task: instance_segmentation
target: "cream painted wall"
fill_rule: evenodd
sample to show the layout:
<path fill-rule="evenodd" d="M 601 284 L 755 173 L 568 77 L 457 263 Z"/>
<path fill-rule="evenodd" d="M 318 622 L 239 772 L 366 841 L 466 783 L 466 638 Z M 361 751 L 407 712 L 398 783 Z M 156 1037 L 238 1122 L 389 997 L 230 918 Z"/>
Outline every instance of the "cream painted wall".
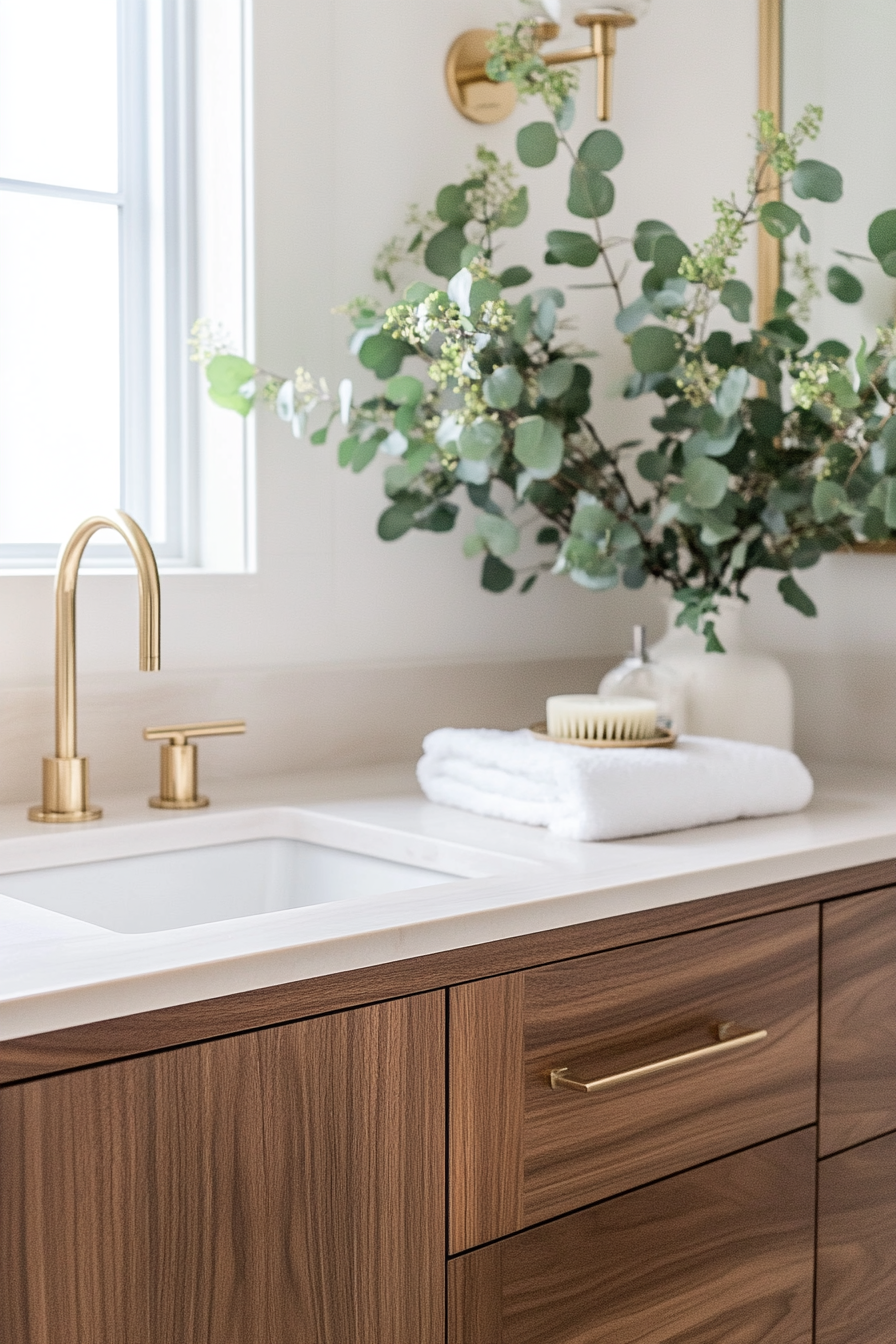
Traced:
<path fill-rule="evenodd" d="M 529 596 L 485 594 L 457 536 L 413 535 L 389 546 L 373 532 L 382 501 L 374 468 L 358 479 L 337 471 L 334 448 L 297 444 L 275 418 L 262 415 L 258 427 L 258 573 L 245 576 L 170 576 L 163 579 L 163 671 L 157 678 L 136 675 L 136 587 L 128 577 L 86 576 L 79 594 L 84 749 L 92 755 L 96 787 L 152 787 L 155 754 L 139 741 L 139 728 L 154 719 L 241 714 L 250 716 L 251 738 L 203 746 L 208 771 L 255 771 L 325 763 L 331 739 L 341 763 L 412 755 L 421 732 L 446 721 L 512 724 L 535 716 L 547 691 L 595 687 L 600 670 L 622 653 L 636 618 L 660 633 L 663 601 L 657 593 L 591 595 L 560 579 L 543 580 Z M 406 203 L 429 204 L 438 185 L 461 176 L 480 139 L 511 159 L 516 130 L 539 113 L 534 106 L 496 128 L 476 128 L 453 112 L 441 83 L 443 54 L 456 32 L 514 14 L 514 0 L 329 0 L 255 0 L 257 321 L 259 360 L 286 372 L 299 362 L 335 381 L 354 370 L 333 305 L 369 287 L 369 264 L 382 239 L 401 228 Z M 748 134 L 756 87 L 756 0 L 654 0 L 646 20 L 620 38 L 614 123 L 627 148 L 616 177 L 619 204 L 613 227 L 624 234 L 641 217 L 660 214 L 691 239 L 708 231 L 711 198 L 740 183 L 750 157 Z M 0 581 L 0 796 L 15 800 L 35 792 L 40 754 L 51 746 L 52 580 L 4 575 Z M 750 619 L 757 641 L 792 658 L 806 684 L 829 676 L 831 655 L 873 653 L 885 670 L 896 631 L 896 611 L 888 598 L 892 561 L 835 559 L 809 581 L 825 613 L 814 629 L 760 593 Z M 506 261 L 532 262 L 547 228 L 566 225 L 560 167 L 523 171 L 533 202 L 531 218 L 507 246 Z M 576 303 L 580 337 L 601 349 L 595 382 L 608 388 L 627 365 L 601 292 Z M 612 400 L 599 406 L 596 419 L 608 437 L 629 437 L 645 428 L 649 408 Z M 592 128 L 593 69 L 584 68 L 577 135 Z M 841 753 L 849 744 L 819 734 L 801 726 L 801 745 Z M 861 604 L 849 598 L 860 573 L 869 579 Z"/>

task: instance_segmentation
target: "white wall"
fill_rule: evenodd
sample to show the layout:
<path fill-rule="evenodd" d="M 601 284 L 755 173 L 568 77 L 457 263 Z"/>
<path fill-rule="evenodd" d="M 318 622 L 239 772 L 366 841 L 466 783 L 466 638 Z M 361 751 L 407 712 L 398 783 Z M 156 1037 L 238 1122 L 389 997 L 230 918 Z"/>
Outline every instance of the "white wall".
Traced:
<path fill-rule="evenodd" d="M 202 746 L 208 772 L 276 770 L 326 762 L 332 740 L 338 761 L 406 758 L 425 729 L 446 722 L 518 723 L 534 716 L 550 690 L 591 689 L 601 669 L 623 652 L 636 618 L 660 633 L 663 603 L 657 593 L 592 595 L 561 579 L 543 579 L 529 596 L 486 594 L 478 588 L 476 565 L 460 555 L 461 535 L 413 534 L 390 546 L 377 541 L 374 528 L 383 501 L 374 468 L 359 479 L 336 469 L 334 448 L 296 444 L 278 420 L 263 414 L 258 433 L 258 573 L 253 575 L 163 578 L 163 672 L 154 678 L 136 674 L 136 585 L 125 577 L 85 576 L 79 592 L 82 747 L 93 759 L 95 788 L 153 787 L 154 751 L 138 739 L 143 722 L 247 714 L 251 736 Z M 442 83 L 443 54 L 458 31 L 514 14 L 514 0 L 329 0 L 255 0 L 258 358 L 284 373 L 300 362 L 334 382 L 357 367 L 345 349 L 346 329 L 331 307 L 370 285 L 368 266 L 381 241 L 401 227 L 407 202 L 428 205 L 441 183 L 460 179 L 481 139 L 510 159 L 518 127 L 543 114 L 533 105 L 496 128 L 477 128 L 452 110 Z M 665 217 L 687 238 L 699 238 L 710 226 L 710 198 L 740 184 L 750 158 L 749 128 L 756 88 L 756 0 L 654 0 L 645 22 L 620 36 L 614 125 L 626 144 L 626 158 L 615 174 L 619 202 L 612 228 L 624 233 L 643 216 Z M 875 686 L 885 683 L 896 618 L 887 590 L 892 560 L 837 558 L 808 581 L 825 612 L 815 629 L 762 595 L 750 617 L 757 640 L 794 660 L 804 686 L 830 674 L 832 652 L 858 656 L 865 677 L 871 651 L 880 661 Z M 52 579 L 2 576 L 0 585 L 0 796 L 14 800 L 35 794 L 40 754 L 51 749 Z M 549 227 L 570 227 L 559 164 L 544 170 L 521 170 L 533 200 L 532 217 L 506 248 L 506 261 L 531 263 Z M 595 382 L 608 387 L 626 367 L 607 299 L 600 292 L 578 301 L 580 337 L 602 349 Z M 647 406 L 598 402 L 595 420 L 610 440 L 646 428 Z M 576 136 L 593 128 L 593 69 L 584 67 Z M 820 742 L 831 755 L 851 746 L 803 725 L 802 746 Z M 876 603 L 888 620 L 886 632 L 870 619 Z M 842 713 L 842 692 L 825 715 L 831 723 Z M 853 600 L 860 581 L 871 595 Z"/>

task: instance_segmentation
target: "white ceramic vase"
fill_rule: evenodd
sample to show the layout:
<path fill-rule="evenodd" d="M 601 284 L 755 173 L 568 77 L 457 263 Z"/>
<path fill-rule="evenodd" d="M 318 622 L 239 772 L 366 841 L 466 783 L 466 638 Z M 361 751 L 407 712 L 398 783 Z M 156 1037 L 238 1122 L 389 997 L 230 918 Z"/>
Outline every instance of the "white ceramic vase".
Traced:
<path fill-rule="evenodd" d="M 667 634 L 651 649 L 651 656 L 677 670 L 685 682 L 685 732 L 752 742 L 793 749 L 793 689 L 787 670 L 773 657 L 746 651 L 742 627 L 743 604 L 737 599 L 722 599 L 716 629 L 726 654 L 705 653 L 704 640 L 685 627 L 675 627 L 674 621 L 681 607 L 675 602 L 671 602 Z"/>

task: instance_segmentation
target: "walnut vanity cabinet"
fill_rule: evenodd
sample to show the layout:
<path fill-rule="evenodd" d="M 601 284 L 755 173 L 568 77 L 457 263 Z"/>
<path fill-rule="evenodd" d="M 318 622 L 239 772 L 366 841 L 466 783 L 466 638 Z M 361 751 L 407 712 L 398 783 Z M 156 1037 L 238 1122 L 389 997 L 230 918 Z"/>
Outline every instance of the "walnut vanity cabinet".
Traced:
<path fill-rule="evenodd" d="M 0 1318 L 1 1344 L 439 1344 L 444 1340 L 443 1192 L 444 1188 L 444 995 L 432 993 L 28 1082 L 0 1090 L 0 1244 L 3 1248 Z"/>
<path fill-rule="evenodd" d="M 893 1344 L 896 1335 L 896 885 L 896 860 L 863 867 L 46 1034 L 0 1044 L 0 1344 L 814 1344 Z"/>
<path fill-rule="evenodd" d="M 891 1344 L 896 1337 L 896 893 L 888 890 L 824 903 L 822 919 L 822 1019 L 820 1061 L 817 1312 L 817 1344 Z"/>

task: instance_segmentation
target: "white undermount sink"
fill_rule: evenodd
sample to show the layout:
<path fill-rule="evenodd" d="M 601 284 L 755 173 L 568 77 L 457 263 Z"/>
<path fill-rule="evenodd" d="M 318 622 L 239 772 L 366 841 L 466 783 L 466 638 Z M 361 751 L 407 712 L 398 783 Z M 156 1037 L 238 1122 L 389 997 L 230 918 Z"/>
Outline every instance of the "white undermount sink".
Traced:
<path fill-rule="evenodd" d="M 0 874 L 0 894 L 119 933 L 135 934 L 174 929 L 295 908 L 377 896 L 455 881 L 466 874 L 447 872 L 284 835 L 238 838 L 240 825 L 234 825 L 228 842 L 165 848 L 157 852 L 71 862 Z"/>

